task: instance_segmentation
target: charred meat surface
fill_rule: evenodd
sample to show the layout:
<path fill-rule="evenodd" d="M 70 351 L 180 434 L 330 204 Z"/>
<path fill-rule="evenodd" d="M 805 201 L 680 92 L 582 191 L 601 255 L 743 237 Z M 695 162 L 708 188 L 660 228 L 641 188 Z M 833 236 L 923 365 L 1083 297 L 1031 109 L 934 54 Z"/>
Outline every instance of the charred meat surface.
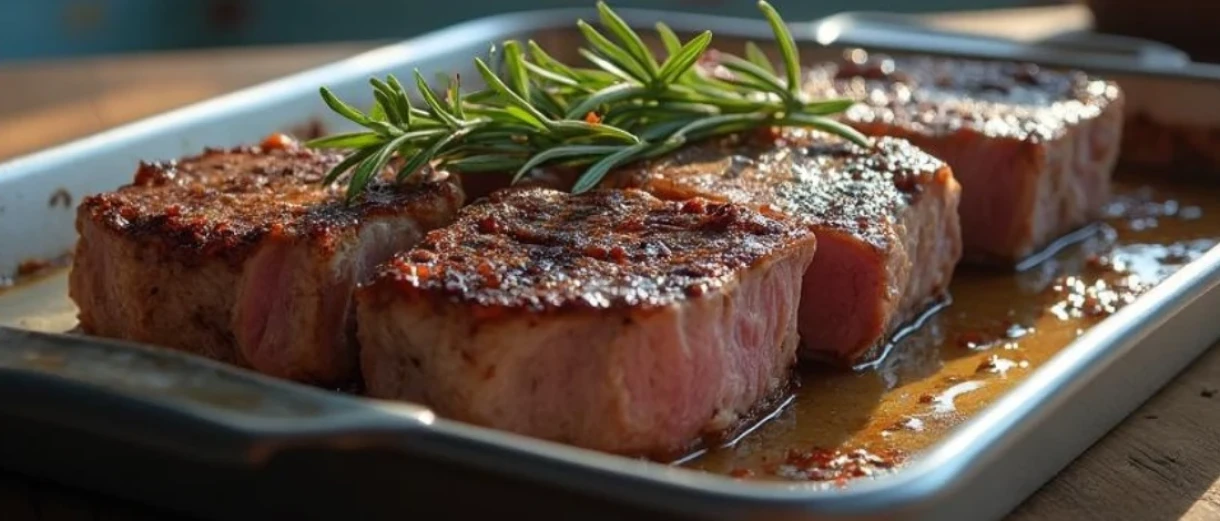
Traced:
<path fill-rule="evenodd" d="M 279 377 L 319 384 L 340 383 L 358 375 L 351 292 L 377 263 L 414 244 L 427 231 L 450 222 L 464 200 L 460 186 L 439 173 L 414 183 L 398 186 L 381 181 L 364 198 L 349 206 L 342 201 L 342 185 L 322 186 L 323 175 L 342 157 L 305 149 L 289 139 L 274 136 L 258 146 L 214 149 L 175 161 L 141 164 L 131 183 L 116 190 L 86 198 L 78 208 L 76 225 L 80 236 L 70 277 L 70 295 L 78 307 L 81 327 L 87 333 L 149 343 L 196 353 Z"/>
<path fill-rule="evenodd" d="M 811 69 L 806 89 L 812 96 L 846 97 L 859 101 L 841 117 L 866 134 L 903 137 L 950 165 L 964 192 L 960 207 L 965 259 L 970 262 L 1011 265 L 1047 247 L 1054 240 L 1099 219 L 1111 192 L 1111 175 L 1117 159 L 1123 127 L 1123 97 L 1116 84 L 1078 73 L 1047 70 L 1030 64 L 960 60 L 931 57 L 894 58 L 852 50 L 840 61 Z"/>
<path fill-rule="evenodd" d="M 455 224 L 429 233 L 420 244 L 379 267 L 374 280 L 357 292 L 361 362 L 367 390 L 374 397 L 415 401 L 453 419 L 612 453 L 657 456 L 683 452 L 694 441 L 728 431 L 787 385 L 796 356 L 799 280 L 816 252 L 816 237 L 800 224 L 739 205 L 694 199 L 682 202 L 663 201 L 637 190 L 597 190 L 576 196 L 544 187 L 496 191 L 485 201 L 465 207 Z"/>
<path fill-rule="evenodd" d="M 803 354 L 846 364 L 862 361 L 888 340 L 891 333 L 940 301 L 946 292 L 962 250 L 957 206 L 961 189 L 946 164 L 899 139 L 880 138 L 872 151 L 818 132 L 790 130 L 778 136 L 740 136 L 689 146 L 673 155 L 623 172 L 610 179 L 607 185 L 639 188 L 669 200 L 699 197 L 732 202 L 788 214 L 808 226 L 818 237 L 818 253 L 804 278 L 800 309 L 800 330 Z"/>

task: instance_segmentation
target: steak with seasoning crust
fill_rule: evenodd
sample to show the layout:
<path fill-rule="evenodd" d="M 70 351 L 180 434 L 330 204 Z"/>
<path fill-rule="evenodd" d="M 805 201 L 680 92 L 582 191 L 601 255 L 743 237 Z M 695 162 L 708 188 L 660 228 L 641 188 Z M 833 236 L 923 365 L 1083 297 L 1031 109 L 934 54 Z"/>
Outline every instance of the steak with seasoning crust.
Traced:
<path fill-rule="evenodd" d="M 842 116 L 843 120 L 867 134 L 903 137 L 949 164 L 962 187 L 961 217 L 965 259 L 971 262 L 1012 265 L 1048 247 L 1055 240 L 1098 219 L 1110 196 L 1111 178 L 1122 138 L 1124 97 L 1116 85 L 1078 72 L 1051 71 L 1027 64 L 918 57 L 895 59 L 853 50 L 841 61 L 811 68 L 805 90 L 816 97 L 847 97 L 859 101 Z"/>
<path fill-rule="evenodd" d="M 607 452 L 661 457 L 682 452 L 702 436 L 714 437 L 731 429 L 784 389 L 796 358 L 799 281 L 815 253 L 817 239 L 807 229 L 784 218 L 738 205 L 692 200 L 668 203 L 636 190 L 597 190 L 578 195 L 538 187 L 495 191 L 484 202 L 465 207 L 456 223 L 430 233 L 419 245 L 380 267 L 373 281 L 357 292 L 361 360 L 366 387 L 371 396 L 424 403 L 444 417 Z"/>
<path fill-rule="evenodd" d="M 464 198 L 459 186 L 441 174 L 402 187 L 376 180 L 368 196 L 349 206 L 342 201 L 342 183 L 323 187 L 321 178 L 342 156 L 308 150 L 281 136 L 273 136 L 260 146 L 214 149 L 173 162 L 141 164 L 132 183 L 115 191 L 87 197 L 79 207 L 76 222 L 79 238 L 70 279 L 70 295 L 79 308 L 79 323 L 86 333 L 143 342 L 196 353 L 279 377 L 319 384 L 341 384 L 358 375 L 351 292 L 377 263 L 414 244 L 427 231 L 451 222 Z"/>
<path fill-rule="evenodd" d="M 790 128 L 778 136 L 734 136 L 687 147 L 667 157 L 624 170 L 605 181 L 606 186 L 636 187 L 667 199 L 699 197 L 750 205 L 790 214 L 814 231 L 819 239 L 818 253 L 804 278 L 800 309 L 800 331 L 804 354 L 844 364 L 859 362 L 878 352 L 896 330 L 939 303 L 944 297 L 962 251 L 957 206 L 961 189 L 946 164 L 899 139 L 880 138 L 870 151 L 830 135 Z"/>

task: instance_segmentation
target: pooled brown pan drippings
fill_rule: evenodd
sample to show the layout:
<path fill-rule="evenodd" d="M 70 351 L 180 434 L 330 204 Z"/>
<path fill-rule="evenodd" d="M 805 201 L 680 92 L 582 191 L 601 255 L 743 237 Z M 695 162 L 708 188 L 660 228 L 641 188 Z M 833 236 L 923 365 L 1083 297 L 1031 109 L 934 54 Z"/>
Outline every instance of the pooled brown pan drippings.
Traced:
<path fill-rule="evenodd" d="M 788 479 L 839 482 L 891 470 L 945 436 L 948 431 L 1002 396 L 1075 339 L 1080 334 L 1215 245 L 1220 237 L 1220 189 L 1196 186 L 1119 184 L 1108 216 L 1093 235 L 1027 271 L 1015 274 L 962 269 L 951 285 L 953 303 L 897 344 L 878 366 L 850 373 L 810 366 L 801 369 L 801 386 L 787 407 L 731 447 L 716 448 L 686 460 L 684 466 L 751 479 Z"/>

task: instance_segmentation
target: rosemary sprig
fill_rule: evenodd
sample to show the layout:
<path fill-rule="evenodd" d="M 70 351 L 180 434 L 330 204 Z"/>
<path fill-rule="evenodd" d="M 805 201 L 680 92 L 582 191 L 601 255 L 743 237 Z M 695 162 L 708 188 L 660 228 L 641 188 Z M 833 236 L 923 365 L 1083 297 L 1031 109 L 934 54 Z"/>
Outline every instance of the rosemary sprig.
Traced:
<path fill-rule="evenodd" d="M 330 171 L 324 182 L 332 183 L 350 171 L 346 193 L 350 202 L 397 156 L 401 159 L 396 178 L 401 182 L 430 164 L 462 171 L 512 174 L 514 183 L 535 168 L 552 163 L 586 168 L 572 189 L 577 193 L 593 188 L 614 168 L 635 161 L 669 153 L 692 141 L 768 126 L 809 127 L 836 134 L 866 147 L 871 142 L 860 133 L 827 116 L 847 110 L 851 100 L 809 100 L 800 87 L 800 59 L 794 40 L 776 10 L 764 0 L 758 2 L 780 48 L 784 77 L 754 42 L 747 43 L 745 58 L 720 52 L 717 64 L 731 75 L 714 75 L 697 63 L 713 42 L 708 30 L 683 43 L 664 23 L 656 27 L 666 50 L 664 58 L 654 55 L 635 31 L 602 1 L 597 4 L 601 30 L 581 19 L 577 25 L 589 46 L 579 49 L 592 68 L 561 63 L 534 42 L 507 41 L 498 53 L 499 74 L 479 57 L 473 61 L 487 88 L 463 95 L 456 75 L 439 96 L 415 70 L 415 87 L 424 107 L 415 107 L 403 85 L 393 76 L 370 80 L 376 103 L 365 113 L 341 100 L 325 87 L 320 88 L 322 99 L 333 111 L 365 129 L 359 132 L 330 135 L 307 142 L 307 146 L 349 150 L 347 157 Z"/>

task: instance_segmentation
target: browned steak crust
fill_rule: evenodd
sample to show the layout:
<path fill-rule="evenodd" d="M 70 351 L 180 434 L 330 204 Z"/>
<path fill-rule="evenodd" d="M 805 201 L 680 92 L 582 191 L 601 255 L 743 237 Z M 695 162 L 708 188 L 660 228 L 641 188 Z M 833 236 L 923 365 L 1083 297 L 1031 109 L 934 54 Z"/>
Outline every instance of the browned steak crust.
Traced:
<path fill-rule="evenodd" d="M 663 306 L 719 288 L 738 271 L 751 266 L 786 244 L 812 237 L 810 232 L 779 217 L 750 211 L 743 206 L 695 199 L 683 202 L 661 201 L 641 191 L 604 189 L 576 196 L 544 187 L 494 191 L 486 202 L 467 206 L 455 224 L 433 231 L 412 251 L 399 255 L 377 270 L 378 286 L 411 295 L 467 303 L 484 309 L 540 313 L 577 309 L 631 308 L 641 310 Z"/>
<path fill-rule="evenodd" d="M 259 146 L 241 146 L 228 149 L 207 148 L 202 154 L 169 161 L 141 162 L 132 183 L 113 191 L 86 197 L 80 206 L 88 219 L 130 239 L 157 246 L 180 261 L 195 262 L 212 256 L 238 262 L 264 238 L 271 237 L 280 242 L 307 238 L 329 248 L 337 235 L 372 216 L 400 214 L 405 210 L 455 196 L 456 185 L 437 172 L 429 180 L 404 187 L 395 186 L 388 175 L 371 183 L 368 194 L 349 206 L 341 199 L 346 185 L 340 182 L 325 186 L 320 183 L 329 169 L 344 158 L 340 154 L 309 149 L 286 142 L 271 139 Z"/>
<path fill-rule="evenodd" d="M 801 129 L 788 129 L 780 133 L 751 136 L 736 135 L 687 147 L 664 158 L 621 171 L 607 181 L 607 185 L 639 187 L 668 199 L 698 196 L 764 207 L 787 214 L 809 225 L 831 227 L 856 236 L 875 247 L 884 248 L 899 238 L 892 233 L 892 222 L 906 207 L 917 203 L 930 184 L 944 183 L 951 174 L 942 161 L 900 139 L 878 138 L 872 151 L 838 138 Z"/>

